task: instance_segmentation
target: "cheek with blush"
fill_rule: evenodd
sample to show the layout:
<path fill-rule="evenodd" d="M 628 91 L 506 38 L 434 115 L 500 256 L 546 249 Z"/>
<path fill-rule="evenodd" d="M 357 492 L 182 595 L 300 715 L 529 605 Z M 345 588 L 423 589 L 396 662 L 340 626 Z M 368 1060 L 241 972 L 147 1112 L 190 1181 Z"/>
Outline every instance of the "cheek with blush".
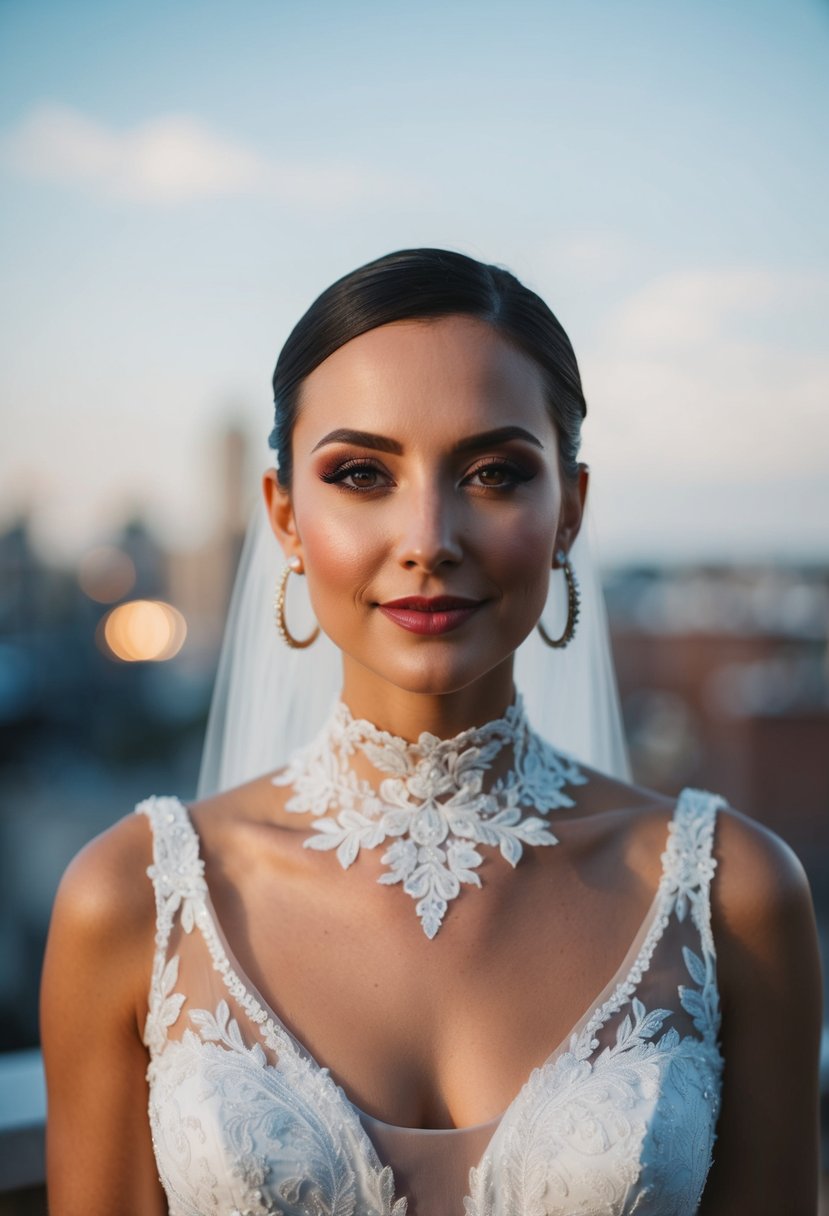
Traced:
<path fill-rule="evenodd" d="M 555 530 L 543 516 L 533 515 L 522 521 L 521 527 L 504 535 L 494 534 L 490 554 L 494 574 L 496 567 L 504 595 L 503 606 L 505 618 L 511 618 L 512 631 L 525 636 L 534 626 L 545 606 L 552 566 L 555 538 Z"/>
<path fill-rule="evenodd" d="M 376 569 L 382 544 L 370 522 L 364 520 L 360 528 L 355 528 L 352 521 L 338 518 L 337 511 L 313 509 L 315 504 L 309 503 L 309 509 L 299 514 L 299 526 L 302 540 L 308 591 L 315 614 L 324 631 L 336 641 L 338 633 L 346 626 L 353 608 L 360 603 Z"/>

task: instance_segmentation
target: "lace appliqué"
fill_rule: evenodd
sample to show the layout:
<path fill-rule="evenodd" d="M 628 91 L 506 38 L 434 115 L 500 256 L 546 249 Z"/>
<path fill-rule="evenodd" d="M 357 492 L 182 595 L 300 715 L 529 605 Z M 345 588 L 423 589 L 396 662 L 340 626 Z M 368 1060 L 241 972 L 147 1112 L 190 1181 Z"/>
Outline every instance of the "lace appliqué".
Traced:
<path fill-rule="evenodd" d="M 552 809 L 574 805 L 563 787 L 587 782 L 573 760 L 557 752 L 531 729 L 519 695 L 503 718 L 444 740 L 424 731 L 413 745 L 354 717 L 343 703 L 339 704 L 326 728 L 308 748 L 302 750 L 273 781 L 277 785 L 294 787 L 285 810 L 317 815 L 312 825 L 316 833 L 304 842 L 307 848 L 335 851 L 342 868 L 347 869 L 363 849 L 375 849 L 390 838 L 395 841 L 380 858 L 389 870 L 377 880 L 384 884 L 402 883 L 405 893 L 417 901 L 416 911 L 427 938 L 435 938 L 451 900 L 458 896 L 462 884 L 482 886 L 477 870 L 484 860 L 477 846 L 497 847 L 505 860 L 515 867 L 526 845 L 553 845 L 559 842 L 543 819 L 523 816 L 526 807 L 545 815 Z M 359 752 L 385 777 L 376 790 L 368 780 L 358 778 L 349 761 Z M 510 770 L 485 789 L 485 779 L 497 756 L 507 747 L 512 751 Z"/>
<path fill-rule="evenodd" d="M 193 930 L 198 912 L 207 894 L 207 888 L 204 878 L 204 862 L 199 856 L 198 839 L 182 813 L 181 803 L 174 797 L 155 797 L 139 804 L 136 811 L 148 815 L 154 826 L 154 863 L 146 870 L 154 886 L 157 910 L 154 957 L 148 1013 L 145 1025 L 143 1040 L 155 1055 L 161 1051 L 167 1039 L 167 1031 L 177 1020 L 186 996 L 172 991 L 178 979 L 178 957 L 165 961 L 166 949 L 176 915 L 180 912 L 181 927 L 188 935 Z"/>
<path fill-rule="evenodd" d="M 478 1165 L 471 1170 L 464 1209 L 468 1216 L 618 1216 L 694 1216 L 709 1168 L 720 1099 L 719 1010 L 709 900 L 714 819 L 722 800 L 694 791 L 683 791 L 671 823 L 654 913 L 632 967 L 568 1042 L 533 1073 L 504 1114 Z M 162 798 L 141 805 L 153 823 L 160 964 L 154 969 L 146 1040 L 151 1049 L 150 1114 L 155 1149 L 172 1216 L 405 1216 L 407 1198 L 395 1199 L 392 1167 L 381 1163 L 346 1095 L 259 1000 L 230 962 L 211 911 L 198 856 L 198 839 L 180 802 Z M 165 961 L 171 913 L 197 930 L 227 991 L 256 1033 L 249 1041 L 222 998 L 213 1012 L 193 1008 L 181 1039 L 166 1039 L 167 1029 L 181 1014 L 177 954 Z M 680 983 L 671 1010 L 641 1000 L 641 985 L 669 923 L 695 926 L 680 954 L 688 982 Z M 672 1023 L 681 1005 L 694 1029 L 682 1036 Z"/>
<path fill-rule="evenodd" d="M 149 1047 L 150 1119 L 156 1156 L 172 1216 L 202 1216 L 225 1213 L 234 1216 L 406 1216 L 407 1200 L 395 1197 L 392 1168 L 382 1166 L 353 1109 L 328 1072 L 303 1056 L 282 1026 L 273 1020 L 233 969 L 209 909 L 198 838 L 178 798 L 150 798 L 135 808 L 148 816 L 153 826 L 154 864 L 147 869 L 155 888 L 157 912 L 156 949 L 143 1042 Z M 176 915 L 187 934 L 197 928 L 206 945 L 215 971 L 262 1039 L 248 1044 L 226 1000 L 220 1000 L 214 1012 L 193 1007 L 189 1012 L 190 1028 L 177 1040 L 168 1040 L 167 1031 L 178 1019 L 187 996 L 174 991 L 179 971 L 179 955 L 165 956 Z M 227 1154 L 228 1175 L 220 1180 L 210 1166 L 218 1129 Z M 265 1047 L 277 1062 L 270 1063 Z"/>
<path fill-rule="evenodd" d="M 380 1164 L 361 1127 L 327 1072 L 310 1065 L 279 1036 L 282 1053 L 274 1066 L 258 1041 L 249 1045 L 223 999 L 214 1012 L 193 1008 L 189 1017 L 196 1030 L 186 1029 L 181 1039 L 168 1042 L 153 1069 L 150 1112 L 157 1157 L 172 1216 L 200 1216 L 206 1212 L 230 1212 L 242 1216 L 406 1216 L 406 1199 L 395 1199 L 392 1168 Z M 221 1185 L 210 1186 L 208 1157 L 201 1159 L 202 1147 L 220 1141 L 226 1170 Z M 185 1110 L 199 1110 L 200 1118 L 182 1117 Z"/>
<path fill-rule="evenodd" d="M 669 827 L 668 843 L 663 859 L 663 882 L 675 900 L 674 907 L 678 920 L 683 921 L 690 909 L 691 918 L 700 936 L 701 957 L 686 946 L 682 952 L 686 967 L 697 988 L 680 985 L 679 996 L 682 1006 L 689 1015 L 706 1044 L 715 1046 L 720 1023 L 719 996 L 715 971 L 715 951 L 710 918 L 710 885 L 717 863 L 713 853 L 713 836 L 716 811 L 725 805 L 724 800 L 705 791 L 685 790 L 675 816 Z"/>
<path fill-rule="evenodd" d="M 716 864 L 711 852 L 715 815 L 723 800 L 701 791 L 685 790 L 680 798 L 664 855 L 658 911 L 631 970 L 570 1041 L 566 1051 L 535 1071 L 497 1130 L 480 1164 L 472 1169 L 464 1216 L 571 1216 L 576 1211 L 595 1216 L 615 1216 L 634 1211 L 643 1216 L 691 1216 L 696 1212 L 711 1162 L 723 1064 L 717 1041 L 720 1022 L 713 939 L 710 928 L 709 888 Z M 647 1009 L 636 993 L 671 916 L 683 922 L 689 910 L 700 935 L 701 956 L 685 946 L 681 952 L 691 984 L 678 986 L 679 1000 L 702 1039 L 662 1027 L 673 1011 L 663 1008 Z M 611 1042 L 600 1051 L 597 1033 L 628 1006 Z"/>

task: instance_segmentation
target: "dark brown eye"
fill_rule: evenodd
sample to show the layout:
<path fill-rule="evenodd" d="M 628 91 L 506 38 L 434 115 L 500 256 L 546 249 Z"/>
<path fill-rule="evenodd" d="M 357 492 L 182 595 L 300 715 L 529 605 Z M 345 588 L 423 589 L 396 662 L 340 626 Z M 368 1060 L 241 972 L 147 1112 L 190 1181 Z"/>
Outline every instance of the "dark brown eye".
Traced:
<path fill-rule="evenodd" d="M 360 488 L 372 488 L 376 485 L 378 476 L 377 471 L 371 468 L 355 468 L 350 471 L 343 480 L 350 480 L 352 484 Z"/>
<path fill-rule="evenodd" d="M 506 477 L 506 473 L 503 467 L 495 466 L 489 466 L 479 470 L 477 474 L 483 484 L 491 486 L 499 486 L 505 483 Z"/>
<path fill-rule="evenodd" d="M 358 461 L 347 461 L 321 474 L 322 480 L 330 484 L 336 484 L 347 490 L 356 491 L 371 491 L 388 482 L 388 476 L 380 469 L 371 464 Z"/>
<path fill-rule="evenodd" d="M 489 489 L 506 490 L 514 489 L 518 484 L 531 480 L 533 473 L 511 462 L 501 460 L 484 463 L 471 470 L 465 480 L 470 484 Z"/>

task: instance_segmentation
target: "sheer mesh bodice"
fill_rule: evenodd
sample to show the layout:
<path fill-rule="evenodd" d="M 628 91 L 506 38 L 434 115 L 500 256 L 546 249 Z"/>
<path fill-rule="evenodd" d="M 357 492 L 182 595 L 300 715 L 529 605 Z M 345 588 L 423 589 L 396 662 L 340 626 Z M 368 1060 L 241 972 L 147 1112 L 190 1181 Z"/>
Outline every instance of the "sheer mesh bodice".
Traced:
<path fill-rule="evenodd" d="M 684 1216 L 695 1212 L 709 1168 L 720 1096 L 719 1010 L 709 904 L 714 823 L 720 798 L 688 789 L 680 796 L 669 829 L 659 886 L 644 921 L 619 969 L 573 1029 L 532 1073 L 502 1116 L 477 1127 L 434 1131 L 393 1127 L 360 1111 L 267 1005 L 239 969 L 216 919 L 203 875 L 198 838 L 184 806 L 175 798 L 151 798 L 137 808 L 151 820 L 154 842 L 153 880 L 157 904 L 156 949 L 144 1038 L 149 1050 L 150 1118 L 158 1167 L 172 1216 L 542 1216 Z"/>

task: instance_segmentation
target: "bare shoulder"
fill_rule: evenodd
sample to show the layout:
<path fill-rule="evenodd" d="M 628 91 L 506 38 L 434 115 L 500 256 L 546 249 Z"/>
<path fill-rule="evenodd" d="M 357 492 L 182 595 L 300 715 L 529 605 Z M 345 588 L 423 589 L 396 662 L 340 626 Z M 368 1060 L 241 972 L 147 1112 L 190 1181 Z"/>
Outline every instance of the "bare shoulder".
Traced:
<path fill-rule="evenodd" d="M 720 1045 L 725 1064 L 717 1152 L 700 1211 L 712 1216 L 735 1211 L 735 1196 L 739 1196 L 739 1212 L 814 1212 L 817 1165 L 818 1060 L 821 1025 L 821 980 L 816 928 L 809 887 L 803 867 L 791 849 L 774 833 L 739 812 L 727 808 L 718 813 L 714 849 L 717 866 L 712 884 L 712 923 L 722 1015 Z"/>
<path fill-rule="evenodd" d="M 69 865 L 60 884 L 51 921 L 41 984 L 41 1037 L 49 1106 L 47 1159 L 50 1211 L 98 1213 L 123 1209 L 123 1196 L 130 1196 L 130 1210 L 161 1214 L 167 1211 L 154 1163 L 147 1112 L 147 1051 L 143 1039 L 151 977 L 155 930 L 155 896 L 146 871 L 152 860 L 152 838 L 146 816 L 133 814 L 124 818 L 85 846 Z"/>
<path fill-rule="evenodd" d="M 714 854 L 717 865 L 712 891 L 712 914 L 719 939 L 738 939 L 747 946 L 754 941 L 760 949 L 771 941 L 769 931 L 808 938 L 813 919 L 811 895 L 804 869 L 793 850 L 770 829 L 726 805 L 718 809 L 714 834 Z M 619 842 L 625 864 L 651 886 L 657 881 L 672 819 L 679 800 L 644 787 L 591 771 L 579 809 L 598 817 L 606 824 L 608 837 Z"/>
<path fill-rule="evenodd" d="M 132 983 L 143 984 L 149 973 L 153 947 L 155 916 L 155 896 L 146 871 L 152 860 L 152 841 L 148 823 L 143 815 L 130 814 L 88 843 L 69 864 L 60 883 L 53 908 L 46 962 L 46 991 L 51 973 L 86 965 L 96 969 L 109 957 L 133 961 L 134 967 L 119 966 L 110 973 L 109 982 L 126 994 Z"/>
<path fill-rule="evenodd" d="M 796 1032 L 804 1049 L 809 1043 L 814 1056 L 820 1026 L 822 998 L 818 939 L 810 888 L 803 866 L 790 847 L 769 829 L 732 809 L 719 812 L 715 842 L 717 869 L 712 887 L 712 920 L 724 1014 L 737 1014 L 737 1024 L 742 1024 L 742 1012 L 749 1012 L 757 1025 L 766 1024 L 770 1034 L 776 1017 L 778 1027 L 784 1022 Z"/>
<path fill-rule="evenodd" d="M 808 927 L 814 920 L 809 884 L 803 866 L 792 849 L 776 834 L 758 822 L 730 807 L 718 812 L 715 839 L 717 874 L 712 889 L 712 912 L 722 932 L 728 937 L 734 936 L 760 949 L 769 942 L 769 934 Z"/>
<path fill-rule="evenodd" d="M 134 813 L 126 816 L 85 845 L 68 865 L 60 884 L 55 906 L 56 911 L 74 918 L 105 933 L 117 922 L 117 933 L 123 933 L 124 929 L 139 927 L 154 915 L 154 899 L 152 887 L 146 872 L 152 861 L 152 839 L 146 817 Z"/>

